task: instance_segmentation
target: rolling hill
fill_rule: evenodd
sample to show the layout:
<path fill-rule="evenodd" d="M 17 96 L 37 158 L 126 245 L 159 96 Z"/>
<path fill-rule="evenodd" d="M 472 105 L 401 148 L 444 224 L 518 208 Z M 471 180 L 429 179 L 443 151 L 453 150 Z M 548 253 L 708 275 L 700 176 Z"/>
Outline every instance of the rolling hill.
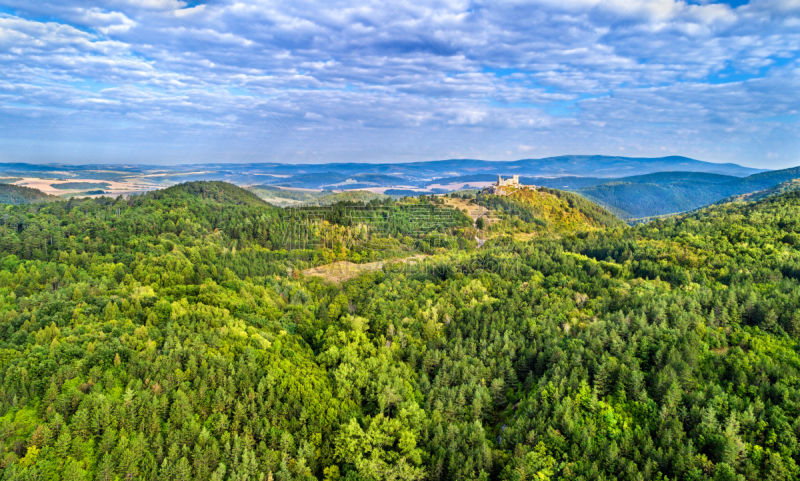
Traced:
<path fill-rule="evenodd" d="M 63 190 L 74 190 L 97 189 L 108 189 L 110 186 L 110 184 L 106 182 L 67 182 L 58 184 L 60 183 L 51 184 L 51 187 L 56 189 Z"/>
<path fill-rule="evenodd" d="M 519 175 L 523 183 L 576 192 L 602 205 L 622 218 L 629 219 L 687 211 L 731 197 L 767 189 L 800 176 L 797 170 L 767 171 L 730 164 L 717 164 L 678 156 L 645 158 L 592 155 L 567 155 L 555 157 L 501 161 L 455 159 L 394 164 L 341 163 L 331 164 L 211 164 L 160 166 L 102 165 L 82 166 L 14 164 L 0 164 L 0 173 L 16 178 L 69 179 L 70 183 L 60 185 L 92 187 L 92 193 L 104 182 L 112 180 L 121 184 L 105 194 L 127 194 L 167 187 L 178 182 L 219 181 L 244 186 L 273 205 L 284 206 L 306 204 L 315 205 L 338 202 L 336 195 L 330 201 L 319 199 L 330 194 L 319 190 L 354 191 L 384 186 L 390 196 L 413 195 L 422 188 L 427 193 L 441 193 L 462 189 L 465 184 L 492 182 L 498 176 Z M 8 202 L 36 202 L 48 199 L 40 194 L 20 192 L 8 193 Z M 362 193 L 355 195 L 367 201 L 377 196 Z"/>
<path fill-rule="evenodd" d="M 175 185 L 165 189 L 146 193 L 142 198 L 162 201 L 168 205 L 175 202 L 181 202 L 188 198 L 205 200 L 218 205 L 229 205 L 267 207 L 272 207 L 254 193 L 232 184 L 218 181 L 195 181 Z"/>
<path fill-rule="evenodd" d="M 366 203 L 376 199 L 382 200 L 390 198 L 390 196 L 382 194 L 375 193 L 368 191 L 346 191 L 348 192 L 330 193 L 319 197 L 313 201 L 307 203 L 307 205 L 317 205 L 321 206 L 335 204 L 339 202 L 355 202 Z"/>
<path fill-rule="evenodd" d="M 351 202 L 360 202 L 365 203 L 375 199 L 382 199 L 389 198 L 389 196 L 368 191 L 351 191 L 339 192 L 284 188 L 268 185 L 249 186 L 247 190 L 251 191 L 270 204 L 281 207 L 298 206 L 320 206 L 333 204 L 344 201 Z"/>
<path fill-rule="evenodd" d="M 299 189 L 292 189 L 282 188 L 271 185 L 255 185 L 246 188 L 267 202 L 274 205 L 282 207 L 304 204 L 315 201 L 318 198 L 330 192 L 322 191 Z"/>
<path fill-rule="evenodd" d="M 739 176 L 745 176 L 764 171 L 733 164 L 718 164 L 677 156 L 657 158 L 644 158 L 592 155 L 567 155 L 537 159 L 522 159 L 514 161 L 496 161 L 469 159 L 453 159 L 418 162 L 386 164 L 346 163 L 316 164 L 223 164 L 180 166 L 185 169 L 220 169 L 251 173 L 256 172 L 289 175 L 294 180 L 309 181 L 314 173 L 320 182 L 329 183 L 342 177 L 323 177 L 336 173 L 340 176 L 351 177 L 361 174 L 381 174 L 388 177 L 380 179 L 389 181 L 391 177 L 398 177 L 404 181 L 428 181 L 449 177 L 480 174 L 535 176 L 548 177 L 581 176 L 591 173 L 594 177 L 613 178 L 667 171 L 702 172 Z"/>
<path fill-rule="evenodd" d="M 49 164 L 41 165 L 16 163 L 0 164 L 0 172 L 7 176 L 64 179 L 116 180 L 135 179 L 141 180 L 144 174 L 148 180 L 180 182 L 199 180 L 220 180 L 241 185 L 277 185 L 300 188 L 317 188 L 345 183 L 349 180 L 355 185 L 348 188 L 362 188 L 370 186 L 407 186 L 424 187 L 439 181 L 468 176 L 487 175 L 491 181 L 493 176 L 518 174 L 522 177 L 561 178 L 590 176 L 600 179 L 609 179 L 667 171 L 702 172 L 742 177 L 765 171 L 732 164 L 719 164 L 678 156 L 646 158 L 594 155 L 565 155 L 554 157 L 508 161 L 499 161 L 468 159 L 453 159 L 390 164 L 354 163 L 310 164 L 252 163 L 183 164 L 157 167 L 113 164 L 81 166 L 77 165 Z M 564 188 L 563 184 L 548 184 L 542 180 L 536 184 Z"/>
<path fill-rule="evenodd" d="M 479 204 L 495 212 L 512 215 L 529 224 L 535 224 L 547 230 L 558 233 L 580 230 L 590 230 L 623 226 L 622 222 L 610 212 L 597 204 L 574 193 L 553 189 L 541 188 L 536 191 L 530 190 L 521 190 L 507 196 L 489 195 L 481 195 L 477 198 Z"/>
<path fill-rule="evenodd" d="M 45 193 L 37 189 L 10 184 L 0 184 L 0 203 L 5 204 L 11 204 L 18 205 L 45 202 L 59 200 L 58 196 L 53 196 Z"/>
<path fill-rule="evenodd" d="M 761 200 L 770 197 L 783 194 L 789 192 L 800 190 L 800 179 L 792 179 L 767 189 L 730 197 L 718 202 L 718 204 L 732 202 L 755 201 Z"/>
<path fill-rule="evenodd" d="M 768 189 L 800 177 L 800 167 L 759 173 L 741 178 L 725 175 L 706 173 L 678 172 L 664 172 L 618 179 L 600 184 L 577 189 L 578 193 L 610 209 L 622 218 L 629 219 L 664 215 L 692 210 L 717 202 L 723 199 Z"/>

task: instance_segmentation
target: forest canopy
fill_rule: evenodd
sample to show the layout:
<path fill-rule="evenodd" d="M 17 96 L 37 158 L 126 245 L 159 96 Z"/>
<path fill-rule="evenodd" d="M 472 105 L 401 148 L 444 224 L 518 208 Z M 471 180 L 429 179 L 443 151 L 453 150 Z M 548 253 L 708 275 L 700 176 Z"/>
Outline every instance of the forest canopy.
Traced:
<path fill-rule="evenodd" d="M 0 185 L 0 204 L 12 204 L 17 205 L 53 201 L 58 199 L 58 197 L 46 194 L 37 189 L 2 182 Z"/>
<path fill-rule="evenodd" d="M 626 228 L 600 207 L 574 195 L 548 190 L 538 198 L 486 197 L 473 201 L 513 216 L 488 223 L 507 222 L 512 241 L 477 245 L 469 216 L 432 198 L 339 203 L 331 206 L 284 210 L 268 205 L 251 192 L 221 182 L 193 182 L 142 195 L 3 206 L 0 235 L 0 479 L 104 480 L 127 479 L 180 480 L 573 480 L 791 480 L 800 477 L 800 249 L 800 192 L 787 192 L 758 201 L 715 206 L 690 214 Z M 411 272 L 384 267 L 339 284 L 302 273 L 316 262 L 373 262 L 421 255 L 452 268 Z"/>

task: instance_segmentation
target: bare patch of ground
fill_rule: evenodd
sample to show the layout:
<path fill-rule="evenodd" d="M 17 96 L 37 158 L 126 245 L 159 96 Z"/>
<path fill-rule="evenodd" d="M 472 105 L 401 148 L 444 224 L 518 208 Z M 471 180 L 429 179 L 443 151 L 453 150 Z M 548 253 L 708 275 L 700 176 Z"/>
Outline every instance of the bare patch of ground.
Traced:
<path fill-rule="evenodd" d="M 274 197 L 261 197 L 261 199 L 268 203 L 279 206 L 289 206 L 303 204 L 308 201 L 300 200 L 290 199 Z"/>
<path fill-rule="evenodd" d="M 481 216 L 488 225 L 499 221 L 499 219 L 494 216 L 492 211 L 480 205 L 473 203 L 469 200 L 457 198 L 440 197 L 444 199 L 446 205 L 450 206 L 462 211 L 466 210 L 467 215 L 471 217 L 474 223 Z"/>
<path fill-rule="evenodd" d="M 302 275 L 320 277 L 335 282 L 340 283 L 358 276 L 366 272 L 382 270 L 385 265 L 390 264 L 401 264 L 398 268 L 406 268 L 411 271 L 414 264 L 429 256 L 422 254 L 418 254 L 407 258 L 397 259 L 360 264 L 353 263 L 348 261 L 342 261 L 324 265 L 302 271 Z"/>

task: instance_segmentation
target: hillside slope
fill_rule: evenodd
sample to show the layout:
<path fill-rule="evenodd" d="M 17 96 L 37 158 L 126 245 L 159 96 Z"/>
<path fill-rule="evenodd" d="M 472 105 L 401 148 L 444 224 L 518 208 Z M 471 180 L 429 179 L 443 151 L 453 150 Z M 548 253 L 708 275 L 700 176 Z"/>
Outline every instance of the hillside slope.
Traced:
<path fill-rule="evenodd" d="M 345 191 L 347 192 L 333 193 L 329 193 L 319 197 L 315 200 L 307 203 L 310 205 L 319 205 L 321 206 L 335 204 L 341 202 L 353 202 L 366 203 L 375 200 L 385 200 L 390 198 L 390 196 L 367 191 Z"/>
<path fill-rule="evenodd" d="M 668 172 L 619 179 L 601 184 L 582 188 L 577 190 L 580 194 L 613 210 L 623 218 L 638 218 L 670 214 L 692 210 L 714 203 L 726 198 L 763 190 L 800 177 L 800 167 L 760 173 L 741 178 L 720 175 L 685 172 L 680 173 Z"/>
<path fill-rule="evenodd" d="M 729 197 L 718 202 L 720 204 L 731 202 L 758 201 L 773 196 L 795 191 L 800 190 L 800 179 L 794 179 L 779 184 L 770 188 L 735 196 Z"/>
<path fill-rule="evenodd" d="M 271 185 L 253 185 L 246 188 L 270 204 L 283 207 L 311 202 L 320 197 L 327 194 L 327 192 L 315 190 L 282 188 Z"/>
<path fill-rule="evenodd" d="M 764 171 L 731 164 L 718 164 L 702 161 L 680 156 L 671 156 L 659 158 L 639 158 L 612 156 L 590 155 L 569 155 L 540 159 L 528 159 L 511 162 L 513 168 L 513 173 L 523 173 L 531 175 L 547 175 L 551 176 L 574 175 L 583 175 L 590 173 L 596 177 L 617 177 L 646 174 L 666 171 L 711 173 L 725 175 L 744 176 Z"/>
<path fill-rule="evenodd" d="M 37 189 L 10 184 L 0 183 L 0 203 L 5 204 L 11 204 L 18 205 L 54 201 L 60 199 L 56 196 L 47 194 Z"/>
<path fill-rule="evenodd" d="M 247 206 L 266 206 L 270 205 L 254 193 L 232 184 L 219 181 L 193 181 L 172 186 L 165 189 L 148 192 L 142 197 L 163 200 L 181 200 L 189 197 L 209 200 L 220 203 Z"/>
<path fill-rule="evenodd" d="M 539 225 L 547 230 L 559 233 L 582 230 L 591 230 L 609 227 L 615 227 L 623 225 L 621 221 L 606 209 L 574 193 L 553 189 L 541 188 L 536 191 L 530 190 L 520 190 L 510 195 L 505 196 L 489 195 L 480 195 L 477 202 L 490 210 L 503 214 L 508 214 L 516 217 L 527 223 Z"/>
<path fill-rule="evenodd" d="M 307 206 L 312 205 L 321 206 L 334 204 L 340 202 L 360 202 L 365 203 L 377 199 L 383 200 L 389 198 L 389 196 L 368 191 L 350 190 L 343 192 L 337 192 L 301 189 L 282 188 L 269 185 L 257 185 L 246 188 L 270 204 L 281 207 L 300 206 Z"/>

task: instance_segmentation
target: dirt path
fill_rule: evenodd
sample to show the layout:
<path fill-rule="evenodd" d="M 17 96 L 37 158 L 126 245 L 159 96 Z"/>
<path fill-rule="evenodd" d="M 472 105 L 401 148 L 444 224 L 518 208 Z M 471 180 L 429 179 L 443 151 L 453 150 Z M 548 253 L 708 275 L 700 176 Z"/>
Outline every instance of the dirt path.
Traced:
<path fill-rule="evenodd" d="M 483 217 L 484 221 L 488 223 L 488 216 L 489 210 L 487 210 L 476 217 L 473 217 L 473 226 L 475 233 L 475 237 L 474 237 L 478 244 L 478 250 L 485 244 L 486 240 L 484 237 L 484 239 L 479 238 L 478 234 L 482 231 L 477 228 L 477 220 Z M 484 236 L 485 237 L 485 233 Z"/>
<path fill-rule="evenodd" d="M 467 214 L 475 221 L 480 217 L 489 213 L 490 211 L 484 207 L 476 204 L 471 204 L 468 200 L 456 198 L 452 198 L 444 197 L 445 204 L 454 207 L 460 211 L 467 210 Z"/>
<path fill-rule="evenodd" d="M 360 264 L 353 263 L 349 261 L 340 261 L 300 271 L 304 276 L 316 276 L 339 283 L 356 277 L 365 272 L 381 270 L 388 263 L 410 263 L 430 256 L 423 254 L 418 254 L 410 257 Z M 463 211 L 465 209 L 472 220 L 475 231 L 475 239 L 480 249 L 485 243 L 487 239 L 481 239 L 478 235 L 479 231 L 476 224 L 478 218 L 483 218 L 487 224 L 498 221 L 490 216 L 491 211 L 480 205 L 470 204 L 468 200 L 453 198 L 445 198 L 446 204 Z"/>
<path fill-rule="evenodd" d="M 474 238 L 478 244 L 478 248 L 481 248 L 485 243 L 487 239 L 481 239 L 478 235 L 480 232 L 477 227 L 477 218 L 483 218 L 487 225 L 488 224 L 496 220 L 489 217 L 490 210 L 482 206 L 470 203 L 466 199 L 450 198 L 445 198 L 446 205 L 452 206 L 459 210 L 466 210 L 468 215 L 472 218 L 475 234 Z"/>

